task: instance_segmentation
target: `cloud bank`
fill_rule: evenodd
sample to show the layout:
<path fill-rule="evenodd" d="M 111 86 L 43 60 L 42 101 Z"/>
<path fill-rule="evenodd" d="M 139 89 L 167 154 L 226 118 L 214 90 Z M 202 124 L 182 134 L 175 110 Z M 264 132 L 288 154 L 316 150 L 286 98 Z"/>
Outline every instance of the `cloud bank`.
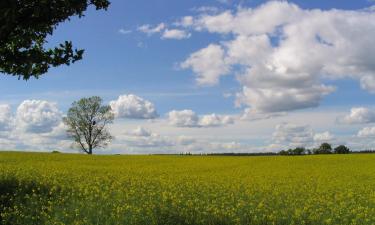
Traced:
<path fill-rule="evenodd" d="M 296 5 L 285 1 L 271 1 L 254 8 L 247 8 L 241 7 L 233 11 L 229 10 L 217 13 L 209 13 L 205 12 L 196 16 L 185 17 L 179 22 L 180 26 L 188 27 L 197 32 L 207 32 L 233 38 L 225 39 L 219 43 L 213 43 L 191 54 L 180 66 L 185 69 L 191 69 L 194 73 L 198 85 L 217 85 L 223 76 L 231 74 L 237 74 L 237 79 L 242 86 L 242 90 L 237 93 L 236 102 L 238 106 L 245 106 L 262 113 L 272 113 L 317 107 L 325 96 L 335 91 L 335 86 L 326 85 L 326 81 L 345 78 L 352 78 L 358 80 L 362 88 L 371 93 L 375 92 L 375 62 L 371 59 L 375 58 L 375 46 L 373 42 L 375 35 L 375 11 L 371 9 L 353 11 L 347 10 L 337 10 L 303 9 Z"/>
<path fill-rule="evenodd" d="M 176 111 L 178 110 L 174 110 L 169 112 L 167 116 L 168 118 L 169 124 L 178 127 L 190 127 L 190 128 L 194 127 L 198 128 L 211 127 L 217 127 L 224 126 L 229 124 L 233 124 L 235 120 L 232 116 L 226 115 L 209 114 L 200 116 L 197 115 L 194 111 L 190 110 L 184 110 Z"/>

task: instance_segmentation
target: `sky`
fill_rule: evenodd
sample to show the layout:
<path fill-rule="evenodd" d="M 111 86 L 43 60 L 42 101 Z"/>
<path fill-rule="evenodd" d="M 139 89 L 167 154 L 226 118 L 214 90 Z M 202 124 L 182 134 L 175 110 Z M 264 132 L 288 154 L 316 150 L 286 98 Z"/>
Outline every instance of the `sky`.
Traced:
<path fill-rule="evenodd" d="M 95 95 L 101 96 L 106 104 L 110 105 L 117 118 L 110 129 L 115 138 L 111 145 L 96 152 L 102 154 L 122 153 L 127 154 L 174 153 L 188 152 L 197 153 L 228 152 L 267 152 L 296 147 L 314 148 L 324 141 L 337 145 L 344 144 L 355 150 L 374 149 L 375 143 L 375 18 L 375 2 L 367 0 L 270 1 L 250 0 L 192 0 L 188 1 L 156 0 L 151 2 L 146 0 L 128 1 L 113 0 L 107 11 L 88 10 L 83 18 L 74 18 L 59 25 L 45 47 L 52 46 L 70 39 L 75 47 L 85 49 L 84 59 L 71 65 L 54 68 L 40 78 L 24 81 L 8 75 L 0 75 L 0 149 L 11 150 L 79 152 L 67 137 L 62 119 L 74 100 Z"/>

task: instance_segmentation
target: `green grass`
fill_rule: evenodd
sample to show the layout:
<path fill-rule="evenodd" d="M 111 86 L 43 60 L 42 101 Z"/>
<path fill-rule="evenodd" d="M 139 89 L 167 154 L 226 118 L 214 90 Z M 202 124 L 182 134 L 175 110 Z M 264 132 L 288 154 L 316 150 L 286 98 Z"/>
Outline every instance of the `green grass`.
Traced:
<path fill-rule="evenodd" d="M 96 156 L 65 154 L 1 152 L 0 157 L 0 224 L 145 224 L 200 224 L 204 225 L 251 224 L 375 224 L 375 154 L 300 156 L 295 157 L 271 156 L 258 157 L 200 156 Z"/>

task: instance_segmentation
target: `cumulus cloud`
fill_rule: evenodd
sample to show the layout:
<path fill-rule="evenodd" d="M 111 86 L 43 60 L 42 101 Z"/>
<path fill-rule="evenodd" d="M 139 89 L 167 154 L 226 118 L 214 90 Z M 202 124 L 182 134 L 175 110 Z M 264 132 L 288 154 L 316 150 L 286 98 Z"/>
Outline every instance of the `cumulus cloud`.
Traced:
<path fill-rule="evenodd" d="M 119 135 L 109 147 L 115 151 L 123 152 L 124 149 L 128 153 L 141 153 L 145 154 L 152 153 L 152 154 L 159 153 L 170 153 L 174 154 L 190 152 L 193 153 L 202 153 L 225 152 L 252 152 L 255 150 L 252 146 L 241 143 L 235 141 L 215 140 L 182 135 L 162 135 L 143 128 L 137 127 L 136 129 L 126 132 L 125 135 Z M 147 135 L 143 135 L 145 129 L 147 131 Z"/>
<path fill-rule="evenodd" d="M 191 33 L 188 32 L 183 30 L 175 29 L 166 29 L 163 33 L 161 38 L 164 39 L 178 39 L 176 40 L 186 39 L 191 37 Z"/>
<path fill-rule="evenodd" d="M 273 89 L 265 88 L 252 87 L 252 88 L 245 86 L 242 92 L 237 94 L 236 106 L 244 105 L 263 113 L 273 113 L 282 112 L 306 108 L 316 107 L 320 105 L 319 104 L 323 96 L 330 93 L 335 89 L 322 85 L 318 86 L 312 86 L 306 89 L 294 88 L 290 89 L 276 88 Z"/>
<path fill-rule="evenodd" d="M 131 94 L 127 95 L 123 95 L 119 96 L 117 100 L 112 101 L 109 103 L 117 119 L 118 118 L 124 118 L 145 119 L 152 119 L 158 117 L 158 115 L 155 107 L 153 103 L 135 95 Z"/>
<path fill-rule="evenodd" d="M 221 76 L 226 75 L 229 71 L 229 66 L 225 63 L 224 58 L 224 50 L 220 45 L 212 44 L 205 48 L 198 51 L 190 55 L 190 57 L 181 64 L 181 68 L 191 68 L 197 75 L 196 80 L 199 85 L 208 86 L 214 85 L 218 83 Z"/>
<path fill-rule="evenodd" d="M 16 139 L 17 144 L 19 148 L 30 150 L 39 150 L 43 151 L 60 150 L 69 151 L 72 147 L 72 140 L 67 137 L 65 125 L 61 122 L 50 131 L 52 132 L 44 133 L 27 132 L 17 131 L 12 135 L 13 139 Z"/>
<path fill-rule="evenodd" d="M 51 102 L 40 100 L 25 100 L 19 105 L 17 109 L 16 116 L 17 128 L 21 129 L 27 132 L 34 133 L 44 133 L 51 132 L 55 126 L 59 125 L 61 121 L 62 117 L 62 113 L 58 110 L 57 104 Z"/>
<path fill-rule="evenodd" d="M 132 130 L 129 134 L 135 136 L 143 137 L 147 137 L 151 136 L 152 132 L 140 126 L 139 125 L 136 129 Z"/>
<path fill-rule="evenodd" d="M 342 118 L 338 118 L 338 122 L 346 124 L 359 124 L 374 123 L 375 121 L 375 111 L 364 107 L 360 107 L 356 108 L 352 108 L 350 112 L 351 113 L 347 115 Z"/>
<path fill-rule="evenodd" d="M 246 108 L 240 117 L 241 120 L 252 121 L 269 119 L 279 117 L 285 116 L 288 114 L 284 112 L 270 113 L 262 113 L 258 111 L 254 110 L 250 108 Z"/>
<path fill-rule="evenodd" d="M 202 115 L 200 118 L 194 111 L 190 110 L 183 110 L 179 111 L 173 110 L 168 113 L 168 118 L 169 124 L 174 126 L 181 127 L 216 127 L 223 126 L 234 123 L 234 119 L 232 116 L 226 115 L 220 115 L 214 114 Z"/>
<path fill-rule="evenodd" d="M 366 127 L 362 129 L 358 132 L 357 136 L 363 138 L 368 138 L 372 137 L 371 138 L 375 137 L 375 127 Z"/>
<path fill-rule="evenodd" d="M 189 27 L 193 25 L 194 21 L 194 17 L 192 16 L 186 16 L 184 17 L 183 17 L 178 21 L 174 23 L 177 26 L 185 27 Z"/>
<path fill-rule="evenodd" d="M 8 131 L 13 128 L 12 127 L 13 117 L 10 105 L 6 104 L 2 104 L 1 106 L 0 104 L 0 132 L 3 131 Z"/>
<path fill-rule="evenodd" d="M 116 146 L 123 149 L 125 145 L 126 146 L 134 150 L 143 150 L 147 153 L 154 151 L 161 151 L 157 148 L 167 148 L 175 144 L 173 140 L 168 137 L 160 135 L 149 130 L 139 126 L 133 130 L 127 132 L 123 135 L 119 135 L 115 140 L 111 147 Z M 164 151 L 164 149 L 161 150 Z"/>
<path fill-rule="evenodd" d="M 292 3 L 285 1 L 271 1 L 254 8 L 241 7 L 236 10 L 210 14 L 204 13 L 188 20 L 191 25 L 196 31 L 205 31 L 221 34 L 231 34 L 232 39 L 210 44 L 206 47 L 194 52 L 181 64 L 182 68 L 191 69 L 196 75 L 198 85 L 214 85 L 219 83 L 220 77 L 229 74 L 237 74 L 238 80 L 243 87 L 241 92 L 237 93 L 236 103 L 264 113 L 270 113 L 317 107 L 325 96 L 333 92 L 335 88 L 324 83 L 326 79 L 339 79 L 347 77 L 357 79 L 360 83 L 362 88 L 370 92 L 375 92 L 375 62 L 371 59 L 375 58 L 375 45 L 372 44 L 375 36 L 375 10 L 329 10 L 303 9 Z"/>
<path fill-rule="evenodd" d="M 69 150 L 71 142 L 67 137 L 66 132 L 66 128 L 62 121 L 62 114 L 55 103 L 41 100 L 24 100 L 17 108 L 15 115 L 13 115 L 11 107 L 8 105 L 0 105 L 0 149 L 15 150 L 15 149 L 46 150 L 58 149 L 59 150 Z"/>
<path fill-rule="evenodd" d="M 171 125 L 179 127 L 198 127 L 199 123 L 199 118 L 194 111 L 190 110 L 180 110 L 182 111 L 173 110 L 168 113 L 168 120 Z"/>
<path fill-rule="evenodd" d="M 152 26 L 148 24 L 144 24 L 144 25 L 138 27 L 137 30 L 141 32 L 145 33 L 149 35 L 152 35 L 153 34 L 162 32 L 166 27 L 165 23 L 159 23 L 159 24 L 153 27 Z"/>
<path fill-rule="evenodd" d="M 301 147 L 310 146 L 314 141 L 314 133 L 310 126 L 304 125 L 299 125 L 287 123 L 283 123 L 277 125 L 273 134 L 273 138 L 274 144 L 283 144 L 287 146 L 294 147 Z"/>
<path fill-rule="evenodd" d="M 268 148 L 273 150 L 278 151 L 282 149 L 289 148 L 301 147 L 312 148 L 318 146 L 324 142 L 328 142 L 337 144 L 338 142 L 335 136 L 328 131 L 317 133 L 308 125 L 303 125 L 288 123 L 281 123 L 276 126 L 274 131 L 272 141 L 274 142 Z M 341 143 L 344 143 L 342 141 L 338 141 Z"/>
<path fill-rule="evenodd" d="M 235 123 L 234 122 L 234 118 L 230 116 L 226 115 L 208 114 L 210 115 L 203 115 L 200 120 L 199 125 L 203 127 L 215 127 L 222 126 Z"/>
<path fill-rule="evenodd" d="M 315 140 L 313 141 L 320 142 L 329 142 L 335 139 L 334 135 L 333 135 L 329 132 L 328 131 L 321 133 L 317 133 L 315 134 L 313 139 Z"/>

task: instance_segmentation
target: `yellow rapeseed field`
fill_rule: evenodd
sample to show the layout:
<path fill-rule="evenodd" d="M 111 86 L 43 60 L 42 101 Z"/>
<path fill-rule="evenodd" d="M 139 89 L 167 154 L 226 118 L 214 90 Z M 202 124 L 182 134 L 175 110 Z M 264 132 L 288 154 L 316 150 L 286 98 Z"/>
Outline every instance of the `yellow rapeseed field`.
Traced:
<path fill-rule="evenodd" d="M 328 155 L 287 157 L 283 156 L 236 157 L 202 156 L 95 156 L 68 154 L 2 152 L 0 156 L 0 224 L 96 224 L 100 225 L 111 224 L 158 224 L 162 225 L 189 224 L 215 225 L 236 224 L 293 224 L 297 225 L 310 224 L 356 224 L 360 225 L 375 224 L 375 154 Z"/>

